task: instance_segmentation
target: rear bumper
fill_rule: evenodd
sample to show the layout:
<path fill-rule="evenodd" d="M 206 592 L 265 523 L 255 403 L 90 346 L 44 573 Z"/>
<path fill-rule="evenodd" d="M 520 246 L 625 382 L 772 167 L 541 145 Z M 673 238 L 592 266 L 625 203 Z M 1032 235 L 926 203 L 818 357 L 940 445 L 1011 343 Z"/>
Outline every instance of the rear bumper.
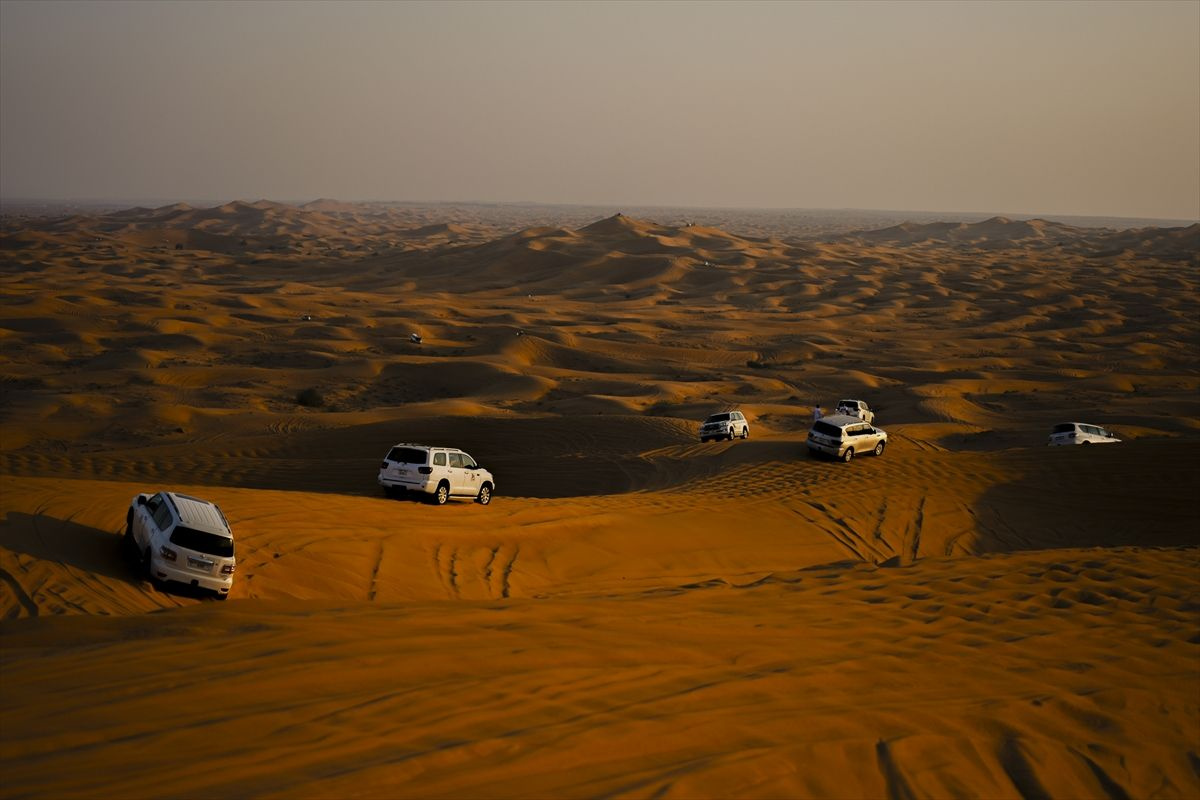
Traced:
<path fill-rule="evenodd" d="M 434 491 L 436 484 L 427 478 L 415 479 L 400 479 L 379 475 L 377 479 L 379 485 L 388 488 L 394 488 L 431 493 Z"/>
<path fill-rule="evenodd" d="M 837 457 L 841 456 L 845 448 L 839 445 L 830 445 L 823 443 L 810 440 L 806 443 L 810 451 L 816 452 Z"/>
<path fill-rule="evenodd" d="M 152 573 L 157 580 L 176 582 L 183 584 L 196 586 L 223 594 L 227 594 L 232 587 L 233 579 L 232 575 L 223 578 L 209 574 L 201 574 L 177 567 L 155 555 L 151 561 Z"/>

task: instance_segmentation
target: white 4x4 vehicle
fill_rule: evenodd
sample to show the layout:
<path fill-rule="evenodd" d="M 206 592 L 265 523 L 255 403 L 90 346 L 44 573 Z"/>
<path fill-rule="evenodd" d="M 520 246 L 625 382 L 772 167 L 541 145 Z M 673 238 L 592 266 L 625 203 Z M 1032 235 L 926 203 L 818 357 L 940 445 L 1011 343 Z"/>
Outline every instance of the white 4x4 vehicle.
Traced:
<path fill-rule="evenodd" d="M 1075 422 L 1069 422 L 1055 425 L 1049 438 L 1048 445 L 1053 446 L 1100 443 L 1119 443 L 1121 440 L 1105 429 L 1099 426 Z"/>
<path fill-rule="evenodd" d="M 744 439 L 749 438 L 749 429 L 745 416 L 739 411 L 731 411 L 711 415 L 702 423 L 699 434 L 700 443 L 725 438 L 731 440 L 737 437 Z"/>
<path fill-rule="evenodd" d="M 845 462 L 851 461 L 856 454 L 872 453 L 877 456 L 882 455 L 887 445 L 887 433 L 853 416 L 835 414 L 821 419 L 815 422 L 809 432 L 807 442 L 810 452 L 830 455 Z"/>
<path fill-rule="evenodd" d="M 873 423 L 875 415 L 869 408 L 868 404 L 864 401 L 852 399 L 843 399 L 838 402 L 834 414 L 855 417 L 866 423 Z"/>
<path fill-rule="evenodd" d="M 491 473 L 478 465 L 470 455 L 456 448 L 436 447 L 402 442 L 392 447 L 382 462 L 377 480 L 389 498 L 404 492 L 415 491 L 427 493 L 435 504 L 443 505 L 452 497 L 471 497 L 483 505 L 489 505 L 496 485 Z"/>
<path fill-rule="evenodd" d="M 140 494 L 134 498 L 128 511 L 124 543 L 128 551 L 137 555 L 145 576 L 152 581 L 173 581 L 213 591 L 222 600 L 227 597 L 232 585 L 235 565 L 233 532 L 223 514 L 215 504 L 188 495 L 169 492 L 160 492 L 154 495 Z"/>

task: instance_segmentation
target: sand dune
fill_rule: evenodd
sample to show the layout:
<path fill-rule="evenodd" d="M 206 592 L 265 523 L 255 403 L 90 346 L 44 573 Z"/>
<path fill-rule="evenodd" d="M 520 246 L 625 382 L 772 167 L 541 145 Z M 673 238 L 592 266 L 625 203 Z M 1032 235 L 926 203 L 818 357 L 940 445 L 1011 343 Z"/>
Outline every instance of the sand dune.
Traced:
<path fill-rule="evenodd" d="M 845 220 L 818 231 L 775 214 L 655 219 L 538 207 L 355 205 L 325 198 L 297 206 L 262 200 L 4 220 L 0 230 L 0 594 L 0 797 L 287 796 L 318 797 L 1190 797 L 1200 793 L 1200 627 L 1199 470 L 1200 228 L 1098 229 L 1044 220 L 921 220 L 848 233 Z M 126 508 L 135 493 L 164 487 L 218 501 L 238 535 L 238 575 L 230 602 L 144 583 L 119 548 Z M 374 480 L 382 454 L 402 440 L 461 446 L 497 475 L 492 505 L 385 500 Z M 813 401 L 830 407 L 842 396 L 868 399 L 891 438 L 886 455 L 843 464 L 808 458 L 804 442 Z M 1045 448 L 1050 425 L 1070 419 L 1108 425 L 1126 441 L 1109 447 Z M 750 440 L 698 444 L 695 426 L 707 413 L 737 407 L 751 420 Z"/>

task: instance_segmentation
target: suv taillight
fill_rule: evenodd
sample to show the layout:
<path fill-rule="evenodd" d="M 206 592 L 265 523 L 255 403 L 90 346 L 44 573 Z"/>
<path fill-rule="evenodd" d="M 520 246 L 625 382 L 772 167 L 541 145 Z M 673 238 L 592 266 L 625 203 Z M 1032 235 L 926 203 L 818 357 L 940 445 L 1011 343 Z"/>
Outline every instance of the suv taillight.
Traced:
<path fill-rule="evenodd" d="M 422 466 L 418 468 L 418 472 L 421 474 L 427 475 L 432 473 L 432 467 L 428 466 Z"/>
<path fill-rule="evenodd" d="M 221 567 L 221 574 L 225 574 L 230 575 L 234 573 L 235 569 L 235 564 L 227 564 Z"/>

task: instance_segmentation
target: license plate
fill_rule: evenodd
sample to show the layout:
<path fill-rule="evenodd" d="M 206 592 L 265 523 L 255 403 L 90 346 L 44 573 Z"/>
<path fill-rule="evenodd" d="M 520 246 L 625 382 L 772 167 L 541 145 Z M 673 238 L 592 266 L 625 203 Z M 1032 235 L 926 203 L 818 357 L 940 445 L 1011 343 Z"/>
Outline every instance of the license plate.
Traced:
<path fill-rule="evenodd" d="M 188 556 L 188 566 L 191 568 L 208 572 L 212 569 L 214 562 L 199 559 Z"/>
<path fill-rule="evenodd" d="M 409 475 L 409 470 L 401 468 L 397 468 L 395 471 L 397 475 L 404 476 Z"/>

